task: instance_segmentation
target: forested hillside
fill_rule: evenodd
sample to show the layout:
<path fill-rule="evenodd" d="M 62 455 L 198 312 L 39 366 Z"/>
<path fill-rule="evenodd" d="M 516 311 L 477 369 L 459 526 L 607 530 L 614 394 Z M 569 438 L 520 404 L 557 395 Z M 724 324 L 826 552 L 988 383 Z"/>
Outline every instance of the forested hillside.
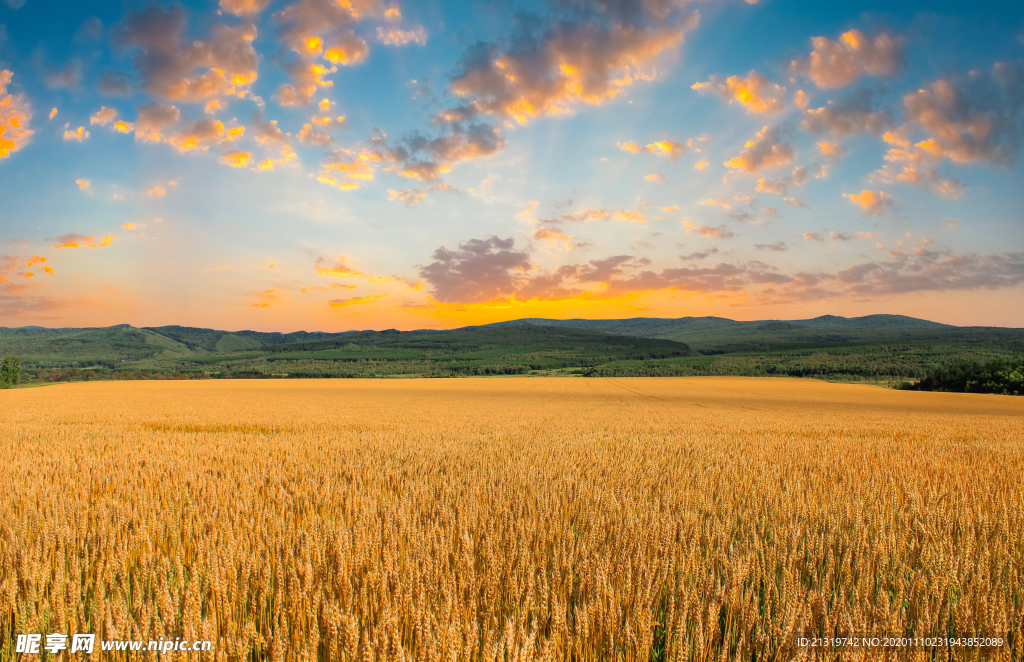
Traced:
<path fill-rule="evenodd" d="M 522 320 L 451 330 L 264 333 L 253 331 L 229 331 L 177 326 L 137 328 L 126 325 L 88 329 L 0 328 L 0 356 L 19 356 L 22 362 L 23 382 L 105 379 L 283 377 L 367 377 L 559 374 L 602 377 L 715 375 L 790 376 L 891 384 L 942 381 L 964 366 L 1014 361 L 1024 352 L 1024 329 L 949 326 L 902 316 L 877 315 L 858 318 L 826 316 L 808 320 L 739 322 L 722 318 L 599 320 Z"/>

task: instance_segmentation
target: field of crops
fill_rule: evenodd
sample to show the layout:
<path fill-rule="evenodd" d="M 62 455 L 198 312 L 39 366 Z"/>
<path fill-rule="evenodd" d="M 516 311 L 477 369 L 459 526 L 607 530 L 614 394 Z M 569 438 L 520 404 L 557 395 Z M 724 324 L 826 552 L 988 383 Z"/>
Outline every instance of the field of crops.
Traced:
<path fill-rule="evenodd" d="M 800 379 L 710 378 L 206 381 L 65 384 L 0 392 L 0 660 L 16 659 L 15 636 L 27 632 L 95 633 L 101 638 L 213 640 L 206 660 L 329 660 L 751 660 L 838 659 L 799 645 L 799 636 L 1001 637 L 1010 641 L 989 659 L 1024 660 L 1024 398 L 896 391 Z M 975 650 L 953 647 L 920 649 L 915 659 L 976 659 Z M 875 650 L 839 659 L 883 659 Z"/>

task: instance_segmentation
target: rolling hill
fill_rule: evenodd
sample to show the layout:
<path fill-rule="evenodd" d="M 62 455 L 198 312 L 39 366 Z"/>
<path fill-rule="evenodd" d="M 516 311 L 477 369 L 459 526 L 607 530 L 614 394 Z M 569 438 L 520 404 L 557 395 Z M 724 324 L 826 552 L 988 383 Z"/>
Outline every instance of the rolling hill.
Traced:
<path fill-rule="evenodd" d="M 356 377 L 530 374 L 581 374 L 599 376 L 661 375 L 779 375 L 890 382 L 920 379 L 931 372 L 971 361 L 1009 360 L 1024 352 L 1024 329 L 952 326 L 904 316 L 883 315 L 849 318 L 829 315 L 807 320 L 737 321 L 719 317 L 645 318 L 610 320 L 523 319 L 451 330 L 315 332 L 272 333 L 173 326 L 138 328 L 127 325 L 84 329 L 0 328 L 0 355 L 19 355 L 29 379 L 52 380 L 101 378 L 198 377 Z"/>

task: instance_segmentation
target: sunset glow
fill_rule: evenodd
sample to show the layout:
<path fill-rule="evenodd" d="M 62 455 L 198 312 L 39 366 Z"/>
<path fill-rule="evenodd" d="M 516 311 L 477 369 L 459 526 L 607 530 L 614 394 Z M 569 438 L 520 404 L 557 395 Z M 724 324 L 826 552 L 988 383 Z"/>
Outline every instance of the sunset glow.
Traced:
<path fill-rule="evenodd" d="M 92 1 L 57 9 L 40 0 L 6 0 L 0 14 L 0 326 L 181 325 L 265 331 L 447 328 L 527 317 L 586 318 L 720 316 L 739 320 L 895 313 L 962 325 L 1024 326 L 1024 180 L 1019 159 L 1024 132 L 1024 10 L 1010 3 L 984 10 L 916 2 L 807 10 L 802 2 L 532 0 L 494 7 L 443 0 L 413 3 L 228 0 L 130 6 Z"/>

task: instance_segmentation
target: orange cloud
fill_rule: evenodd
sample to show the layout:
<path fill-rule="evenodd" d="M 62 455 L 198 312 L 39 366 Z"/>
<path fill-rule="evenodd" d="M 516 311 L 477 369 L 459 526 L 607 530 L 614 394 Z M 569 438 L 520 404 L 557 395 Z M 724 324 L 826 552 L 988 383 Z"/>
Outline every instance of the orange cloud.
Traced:
<path fill-rule="evenodd" d="M 708 161 L 704 160 L 699 160 L 695 165 L 695 169 L 698 170 L 702 170 L 708 167 L 709 167 L 710 163 Z"/>
<path fill-rule="evenodd" d="M 721 239 L 728 239 L 736 236 L 724 225 L 720 225 L 716 227 L 704 226 L 705 225 L 696 226 L 686 220 L 684 223 L 687 233 L 698 233 L 706 238 Z"/>
<path fill-rule="evenodd" d="M 889 76 L 898 72 L 903 66 L 902 42 L 886 32 L 871 38 L 858 30 L 852 30 L 841 35 L 839 40 L 833 41 L 824 37 L 812 37 L 813 51 L 807 59 L 791 61 L 790 70 L 795 75 L 806 75 L 821 89 L 841 88 L 851 84 L 862 76 Z"/>
<path fill-rule="evenodd" d="M 166 190 L 160 186 L 155 186 L 147 191 L 147 196 L 153 198 L 158 198 L 162 197 L 166 194 Z"/>
<path fill-rule="evenodd" d="M 548 242 L 552 244 L 561 244 L 565 249 L 570 250 L 576 247 L 573 241 L 574 237 L 566 235 L 560 229 L 546 227 L 542 227 L 533 233 L 533 237 L 539 240 Z"/>
<path fill-rule="evenodd" d="M 840 145 L 826 141 L 819 141 L 818 144 L 819 152 L 825 157 L 831 160 L 836 161 L 840 160 L 846 151 Z"/>
<path fill-rule="evenodd" d="M 337 150 L 326 157 L 323 165 L 324 169 L 320 174 L 318 180 L 337 186 L 337 177 L 353 180 L 374 180 L 374 168 L 370 165 L 371 161 L 354 155 L 347 150 Z M 359 188 L 357 184 L 346 188 Z"/>
<path fill-rule="evenodd" d="M 91 181 L 87 179 L 78 179 L 74 182 L 79 185 L 80 189 L 84 190 L 88 190 L 91 185 Z"/>
<path fill-rule="evenodd" d="M 132 230 L 133 229 L 137 229 L 137 225 L 134 223 L 126 223 L 121 226 L 124 229 Z"/>
<path fill-rule="evenodd" d="M 762 131 L 758 133 L 755 139 L 747 142 L 744 149 L 739 156 L 735 157 L 723 163 L 728 167 L 750 173 L 766 168 L 777 168 L 790 162 L 796 157 L 792 146 L 782 141 L 777 128 L 764 127 Z"/>
<path fill-rule="evenodd" d="M 220 9 L 226 12 L 242 16 L 250 16 L 258 13 L 264 9 L 270 2 L 270 0 L 220 0 Z"/>
<path fill-rule="evenodd" d="M 712 76 L 708 81 L 703 83 L 699 82 L 692 85 L 692 89 L 701 91 L 705 90 L 710 91 L 730 102 L 739 102 L 750 113 L 767 113 L 782 110 L 785 106 L 784 98 L 785 90 L 778 85 L 770 82 L 761 74 L 752 70 L 746 77 L 731 76 L 724 81 L 720 81 L 716 76 Z"/>
<path fill-rule="evenodd" d="M 238 168 L 247 166 L 251 156 L 248 152 L 236 151 L 226 152 L 221 158 L 221 161 L 229 166 Z"/>
<path fill-rule="evenodd" d="M 575 222 L 598 221 L 613 220 L 640 223 L 646 223 L 646 218 L 642 212 L 636 211 L 630 211 L 613 208 L 607 209 L 587 209 L 572 213 L 563 214 L 553 219 L 546 219 L 550 222 Z"/>
<path fill-rule="evenodd" d="M 88 138 L 90 134 L 81 126 L 76 130 L 64 130 L 63 139 L 67 141 L 73 140 L 81 142 Z"/>
<path fill-rule="evenodd" d="M 406 189 L 400 190 L 388 189 L 388 201 L 393 201 L 398 200 L 411 207 L 416 205 L 427 198 L 427 193 L 418 189 Z"/>
<path fill-rule="evenodd" d="M 862 208 L 862 215 L 882 215 L 895 205 L 891 197 L 881 191 L 875 192 L 868 190 L 864 190 L 859 194 L 843 194 L 843 197 L 858 205 Z"/>
<path fill-rule="evenodd" d="M 645 179 L 655 182 L 662 183 L 666 180 L 662 174 L 654 173 L 652 174 L 645 175 Z"/>
<path fill-rule="evenodd" d="M 0 159 L 7 157 L 12 153 L 18 151 L 27 144 L 34 132 L 28 129 L 32 114 L 30 105 L 23 94 L 7 94 L 7 87 L 13 79 L 13 73 L 3 68 L 0 72 Z"/>
<path fill-rule="evenodd" d="M 337 188 L 341 190 L 355 190 L 361 187 L 357 182 L 340 182 L 337 178 L 324 174 L 317 175 L 317 181 Z"/>
<path fill-rule="evenodd" d="M 344 299 L 339 299 L 331 300 L 329 304 L 332 307 L 341 307 L 365 303 L 382 298 L 388 294 L 386 293 L 380 293 L 361 297 L 356 297 Z"/>
<path fill-rule="evenodd" d="M 160 98 L 193 102 L 227 94 L 239 94 L 238 87 L 249 85 L 257 80 L 258 57 L 253 47 L 256 31 L 254 23 L 247 21 L 235 26 L 216 24 L 210 39 L 185 39 L 188 29 L 188 12 L 178 4 L 165 9 L 155 4 L 143 9 L 129 10 L 115 32 L 115 38 L 120 46 L 139 51 L 134 61 L 145 88 L 151 94 Z"/>
<path fill-rule="evenodd" d="M 47 238 L 47 241 L 52 241 L 56 242 L 55 249 L 64 248 L 77 248 L 81 246 L 98 247 L 104 247 L 110 245 L 112 239 L 117 238 L 116 235 L 108 235 L 104 237 L 103 241 L 98 242 L 94 236 L 88 236 L 71 233 L 55 237 Z"/>
<path fill-rule="evenodd" d="M 654 64 L 658 57 L 680 45 L 688 31 L 696 27 L 700 17 L 695 11 L 678 20 L 652 20 L 651 28 L 632 23 L 615 23 L 606 28 L 592 23 L 559 22 L 554 24 L 541 40 L 512 40 L 507 47 L 482 48 L 463 59 L 463 69 L 450 83 L 451 92 L 468 100 L 474 113 L 510 119 L 520 124 L 526 124 L 531 118 L 570 112 L 575 104 L 599 105 L 615 97 L 638 80 L 650 80 L 655 77 Z"/>
<path fill-rule="evenodd" d="M 334 265 L 328 266 L 323 266 L 323 261 L 319 259 L 314 270 L 317 275 L 339 278 L 356 278 L 365 280 L 370 283 L 377 284 L 407 284 L 403 280 L 396 277 L 387 277 L 375 276 L 361 272 L 353 268 L 348 265 L 343 255 Z"/>
<path fill-rule="evenodd" d="M 300 141 L 304 143 L 319 146 L 325 146 L 331 143 L 334 139 L 328 134 L 319 130 L 310 124 L 304 124 L 302 129 L 298 135 Z"/>
<path fill-rule="evenodd" d="M 637 153 L 641 150 L 651 154 L 668 156 L 673 159 L 677 159 L 687 152 L 688 147 L 692 145 L 692 140 L 688 140 L 686 145 L 675 141 L 668 140 L 664 140 L 648 144 L 642 147 L 633 142 L 617 143 L 618 147 L 624 151 Z"/>
<path fill-rule="evenodd" d="M 222 122 L 212 119 L 200 119 L 192 122 L 173 135 L 167 138 L 167 142 L 183 153 L 193 149 L 206 150 L 212 144 L 217 144 L 231 140 L 228 131 Z"/>
<path fill-rule="evenodd" d="M 135 123 L 135 136 L 137 140 L 159 142 L 165 139 L 163 133 L 165 129 L 177 123 L 180 118 L 180 112 L 178 108 L 172 105 L 157 103 L 151 103 L 138 109 L 137 119 Z"/>
<path fill-rule="evenodd" d="M 55 107 L 54 107 L 49 114 L 49 119 L 53 119 L 57 114 L 59 110 Z"/>
<path fill-rule="evenodd" d="M 323 56 L 331 63 L 350 66 L 360 63 L 366 59 L 369 49 L 367 42 L 351 32 L 346 32 L 330 43 Z"/>

